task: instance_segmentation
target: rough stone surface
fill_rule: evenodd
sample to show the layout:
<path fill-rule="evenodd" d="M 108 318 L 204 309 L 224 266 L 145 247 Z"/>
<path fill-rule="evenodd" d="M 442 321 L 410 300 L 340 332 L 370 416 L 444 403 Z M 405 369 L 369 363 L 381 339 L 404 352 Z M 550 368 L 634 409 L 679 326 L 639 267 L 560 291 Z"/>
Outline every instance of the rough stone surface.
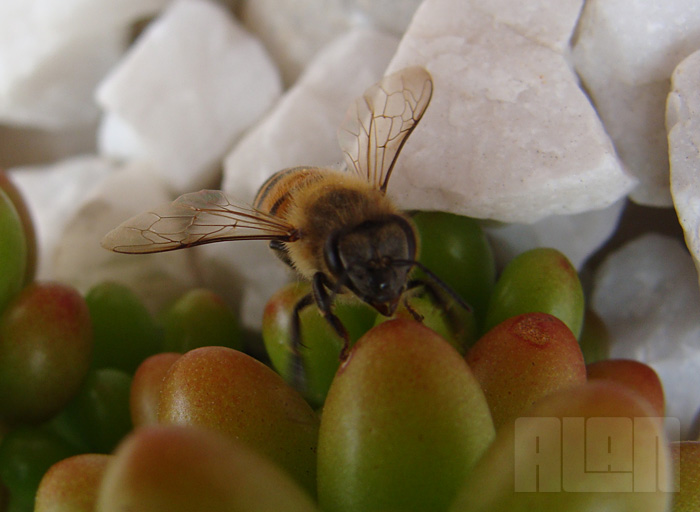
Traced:
<path fill-rule="evenodd" d="M 403 207 L 414 209 L 433 209 L 508 222 L 530 223 L 552 215 L 573 214 L 607 207 L 623 197 L 634 185 L 634 179 L 625 173 L 597 116 L 569 65 L 564 51 L 581 7 L 580 0 L 558 2 L 555 9 L 550 2 L 515 2 L 504 0 L 489 3 L 458 0 L 426 0 L 419 8 L 388 70 L 393 71 L 409 65 L 423 65 L 432 73 L 435 84 L 433 99 L 423 120 L 406 145 L 398 162 L 389 189 Z"/>
<path fill-rule="evenodd" d="M 685 233 L 686 242 L 700 274 L 700 102 L 700 49 L 680 63 L 673 74 L 672 89 L 668 97 L 666 121 L 668 128 L 668 134 L 671 176 L 671 191 L 678 216 Z"/>
<path fill-rule="evenodd" d="M 573 51 L 574 63 L 601 116 L 622 160 L 630 172 L 639 178 L 640 183 L 631 194 L 633 201 L 654 206 L 670 206 L 668 151 L 664 118 L 665 104 L 674 67 L 685 57 L 700 47 L 700 3 L 693 0 L 666 0 L 662 2 L 640 2 L 633 0 L 588 0 L 583 10 Z"/>

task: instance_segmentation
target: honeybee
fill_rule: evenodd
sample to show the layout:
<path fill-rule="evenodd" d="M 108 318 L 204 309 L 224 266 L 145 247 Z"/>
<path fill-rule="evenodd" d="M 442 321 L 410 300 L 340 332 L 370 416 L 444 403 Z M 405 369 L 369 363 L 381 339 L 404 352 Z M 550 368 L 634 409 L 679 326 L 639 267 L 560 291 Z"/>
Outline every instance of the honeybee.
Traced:
<path fill-rule="evenodd" d="M 337 294 L 351 292 L 385 316 L 391 316 L 404 292 L 413 285 L 408 276 L 414 267 L 421 267 L 429 276 L 436 277 L 417 261 L 419 241 L 414 223 L 386 195 L 387 186 L 401 149 L 421 119 L 431 99 L 433 86 L 431 75 L 422 67 L 409 67 L 387 76 L 371 87 L 351 105 L 337 136 L 347 165 L 345 170 L 314 167 L 298 167 L 281 170 L 263 183 L 251 207 L 233 200 L 220 191 L 210 190 L 184 194 L 172 202 L 128 220 L 106 235 L 102 241 L 104 247 L 115 252 L 140 254 L 167 251 L 220 241 L 249 240 L 268 240 L 271 248 L 278 257 L 312 283 L 312 292 L 302 298 L 295 306 L 292 319 L 292 345 L 295 352 L 301 344 L 299 318 L 301 310 L 315 303 L 325 318 L 344 341 L 341 358 L 347 357 L 349 338 L 346 330 L 331 308 Z"/>

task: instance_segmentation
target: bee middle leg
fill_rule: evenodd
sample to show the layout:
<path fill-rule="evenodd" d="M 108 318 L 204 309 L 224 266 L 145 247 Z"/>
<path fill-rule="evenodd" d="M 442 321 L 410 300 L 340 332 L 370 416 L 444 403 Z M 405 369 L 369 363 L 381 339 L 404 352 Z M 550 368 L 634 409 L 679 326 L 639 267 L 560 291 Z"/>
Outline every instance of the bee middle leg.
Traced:
<path fill-rule="evenodd" d="M 300 347 L 305 347 L 301 334 L 301 325 L 300 314 L 307 307 L 315 303 L 326 320 L 334 330 L 343 340 L 343 344 L 340 355 L 340 360 L 346 360 L 349 349 L 349 335 L 345 327 L 340 320 L 332 311 L 332 300 L 329 290 L 333 290 L 334 285 L 325 274 L 319 272 L 312 278 L 312 292 L 303 296 L 295 305 L 292 311 L 290 340 L 292 352 L 291 370 L 294 388 L 302 390 L 305 385 L 304 369 L 300 351 Z"/>
<path fill-rule="evenodd" d="M 413 279 L 408 282 L 406 286 L 406 291 L 411 291 L 420 288 L 429 295 L 430 299 L 442 308 L 446 308 L 448 302 L 443 294 L 440 294 L 435 285 L 430 281 L 423 279 Z M 408 297 L 405 297 L 404 304 L 412 315 L 416 320 L 423 319 L 420 315 L 412 309 L 408 303 Z M 415 318 L 417 314 L 419 318 Z"/>
<path fill-rule="evenodd" d="M 431 272 L 429 275 L 431 279 L 416 279 L 410 280 L 407 284 L 406 289 L 410 290 L 421 287 L 427 292 L 434 301 L 444 308 L 449 304 L 450 300 L 447 300 L 446 295 L 453 301 L 459 305 L 467 313 L 472 312 L 472 307 L 456 292 L 448 285 Z"/>
<path fill-rule="evenodd" d="M 450 308 L 451 304 L 456 303 L 467 313 L 471 313 L 472 309 L 458 294 L 442 281 L 435 282 L 435 279 L 414 279 L 407 282 L 406 291 L 422 288 L 433 303 L 437 304 L 440 309 L 445 312 L 452 321 L 459 322 L 455 316 L 457 313 Z M 422 323 L 423 317 L 409 305 L 407 294 L 404 297 L 404 304 L 406 308 L 415 320 Z"/>

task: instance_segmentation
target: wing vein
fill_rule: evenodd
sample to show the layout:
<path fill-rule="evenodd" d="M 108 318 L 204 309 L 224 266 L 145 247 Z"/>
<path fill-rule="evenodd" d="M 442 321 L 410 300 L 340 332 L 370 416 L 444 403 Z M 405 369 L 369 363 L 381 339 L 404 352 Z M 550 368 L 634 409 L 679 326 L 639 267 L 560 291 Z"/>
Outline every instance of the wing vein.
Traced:
<path fill-rule="evenodd" d="M 384 78 L 378 83 L 368 89 L 349 109 L 345 120 L 339 130 L 338 139 L 346 161 L 347 168 L 376 188 L 385 192 L 398 156 L 407 139 L 422 117 L 430 101 L 432 94 L 432 78 L 426 70 L 420 67 L 406 68 Z"/>
<path fill-rule="evenodd" d="M 105 236 L 102 242 L 103 246 L 116 252 L 133 253 L 147 253 L 173 250 L 220 241 L 233 240 L 269 240 L 292 241 L 296 239 L 297 233 L 295 227 L 281 219 L 255 209 L 245 204 L 232 201 L 222 191 L 204 190 L 199 192 L 184 194 L 174 201 L 127 220 Z"/>

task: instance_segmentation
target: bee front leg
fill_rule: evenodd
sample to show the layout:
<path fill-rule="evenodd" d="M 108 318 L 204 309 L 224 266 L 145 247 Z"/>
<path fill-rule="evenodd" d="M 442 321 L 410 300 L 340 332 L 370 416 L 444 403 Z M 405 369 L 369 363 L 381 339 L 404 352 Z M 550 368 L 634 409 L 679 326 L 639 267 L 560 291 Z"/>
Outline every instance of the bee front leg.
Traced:
<path fill-rule="evenodd" d="M 340 354 L 340 359 L 345 361 L 349 352 L 350 341 L 348 332 L 340 320 L 332 311 L 332 299 L 328 292 L 334 288 L 334 284 L 323 272 L 318 272 L 313 276 L 312 287 L 314 298 L 319 309 L 326 320 L 334 330 L 343 340 L 343 345 Z"/>

